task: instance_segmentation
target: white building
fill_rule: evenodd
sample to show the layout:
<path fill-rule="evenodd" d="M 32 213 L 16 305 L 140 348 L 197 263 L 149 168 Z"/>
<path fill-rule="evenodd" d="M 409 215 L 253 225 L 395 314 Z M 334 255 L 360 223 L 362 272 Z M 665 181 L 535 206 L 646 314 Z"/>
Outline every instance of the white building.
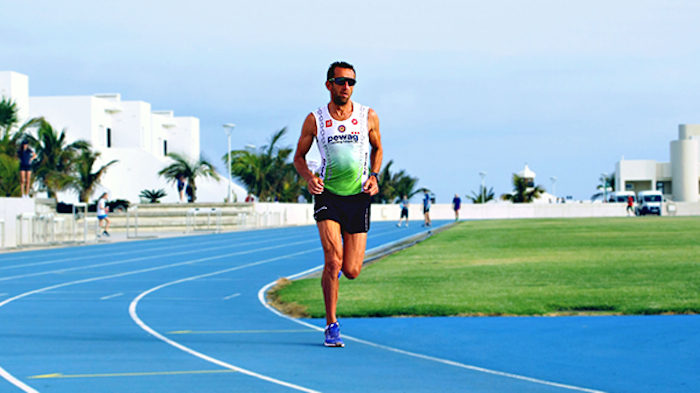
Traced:
<path fill-rule="evenodd" d="M 630 191 L 637 192 L 647 190 L 660 190 L 666 198 L 679 202 L 697 202 L 700 198 L 700 131 L 700 125 L 692 125 L 680 124 L 679 129 L 679 139 L 670 142 L 670 152 L 671 162 L 661 163 L 651 160 L 621 160 L 616 164 L 615 177 L 615 191 Z"/>
<path fill-rule="evenodd" d="M 154 111 L 149 103 L 141 101 L 122 101 L 120 94 L 97 94 L 89 96 L 63 96 L 37 97 L 29 96 L 28 77 L 15 72 L 0 72 L 0 93 L 14 100 L 18 105 L 20 122 L 35 117 L 43 117 L 57 130 L 65 129 L 68 143 L 81 139 L 91 143 L 93 150 L 101 152 L 101 156 L 95 164 L 94 170 L 112 160 L 119 160 L 109 168 L 93 198 L 103 191 L 110 192 L 110 199 L 126 199 L 132 202 L 138 202 L 140 192 L 145 189 L 165 189 L 168 195 L 163 202 L 174 202 L 179 199 L 174 186 L 166 181 L 156 173 L 173 161 L 165 155 L 171 152 L 180 153 L 192 160 L 200 160 L 200 138 L 199 119 L 195 117 L 175 116 L 173 111 Z M 223 202 L 227 193 L 227 180 L 224 174 L 219 182 L 208 179 L 198 179 L 197 190 L 198 202 Z M 62 201 L 74 201 L 78 199 L 75 192 L 64 192 L 58 195 Z M 239 200 L 245 199 L 246 191 L 234 184 L 233 189 Z"/>

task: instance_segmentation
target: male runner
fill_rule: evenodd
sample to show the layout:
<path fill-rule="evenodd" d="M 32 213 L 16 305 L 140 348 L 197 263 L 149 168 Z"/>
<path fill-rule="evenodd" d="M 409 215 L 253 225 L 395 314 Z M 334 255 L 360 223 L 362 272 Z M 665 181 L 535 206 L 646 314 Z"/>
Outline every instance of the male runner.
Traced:
<path fill-rule="evenodd" d="M 331 347 L 344 347 L 336 317 L 336 308 L 338 296 L 339 276 L 341 271 L 349 279 L 354 279 L 360 274 L 365 251 L 370 211 L 370 197 L 378 193 L 377 173 L 380 169 L 383 155 L 377 114 L 370 108 L 350 100 L 357 77 L 353 66 L 345 62 L 335 62 L 329 67 L 325 84 L 330 93 L 330 102 L 311 113 L 305 118 L 294 159 L 296 171 L 307 181 L 309 192 L 314 195 L 314 214 L 324 252 L 324 266 L 322 281 L 327 323 L 324 345 Z M 322 160 L 317 176 L 310 169 L 305 158 L 315 138 L 320 151 Z"/>

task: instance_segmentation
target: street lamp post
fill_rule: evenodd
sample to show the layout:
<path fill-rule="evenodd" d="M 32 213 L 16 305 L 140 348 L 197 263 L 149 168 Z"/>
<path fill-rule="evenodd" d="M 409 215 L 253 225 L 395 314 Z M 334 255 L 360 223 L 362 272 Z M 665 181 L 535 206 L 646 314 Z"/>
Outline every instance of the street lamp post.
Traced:
<path fill-rule="evenodd" d="M 228 169 L 228 188 L 227 199 L 229 203 L 232 203 L 232 192 L 231 185 L 232 181 L 231 176 L 231 137 L 232 131 L 235 126 L 235 123 L 227 123 L 222 126 L 226 129 L 228 140 L 228 149 L 227 153 Z"/>
<path fill-rule="evenodd" d="M 553 176 L 549 178 L 551 179 L 552 185 L 552 193 L 555 197 L 556 199 L 556 187 L 557 177 Z M 557 199 L 558 201 L 558 198 Z"/>
<path fill-rule="evenodd" d="M 481 183 L 482 203 L 485 203 L 485 178 L 487 174 L 486 172 L 479 172 L 479 174 L 481 178 Z"/>

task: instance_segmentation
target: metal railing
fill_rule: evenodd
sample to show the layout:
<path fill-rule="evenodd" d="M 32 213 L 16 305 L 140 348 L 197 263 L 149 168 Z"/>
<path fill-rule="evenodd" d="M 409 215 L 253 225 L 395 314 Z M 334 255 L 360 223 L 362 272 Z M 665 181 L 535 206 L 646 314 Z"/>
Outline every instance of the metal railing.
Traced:
<path fill-rule="evenodd" d="M 186 217 L 186 233 L 198 230 L 212 230 L 212 213 L 215 217 L 215 227 L 214 232 L 217 233 L 221 232 L 221 221 L 222 213 L 220 209 L 216 208 L 192 208 L 187 210 Z M 198 228 L 197 225 L 197 216 L 205 214 L 207 215 L 206 226 Z"/>

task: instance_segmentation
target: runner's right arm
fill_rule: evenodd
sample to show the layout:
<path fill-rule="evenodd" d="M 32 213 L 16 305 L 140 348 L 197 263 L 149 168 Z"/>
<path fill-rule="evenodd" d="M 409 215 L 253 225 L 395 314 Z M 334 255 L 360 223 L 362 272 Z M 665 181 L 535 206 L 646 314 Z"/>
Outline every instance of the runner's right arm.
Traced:
<path fill-rule="evenodd" d="M 310 113 L 305 119 L 294 157 L 294 165 L 297 171 L 307 182 L 309 191 L 312 194 L 317 195 L 322 193 L 324 188 L 323 180 L 316 176 L 308 167 L 306 160 L 306 155 L 310 149 L 317 131 L 315 117 Z"/>

